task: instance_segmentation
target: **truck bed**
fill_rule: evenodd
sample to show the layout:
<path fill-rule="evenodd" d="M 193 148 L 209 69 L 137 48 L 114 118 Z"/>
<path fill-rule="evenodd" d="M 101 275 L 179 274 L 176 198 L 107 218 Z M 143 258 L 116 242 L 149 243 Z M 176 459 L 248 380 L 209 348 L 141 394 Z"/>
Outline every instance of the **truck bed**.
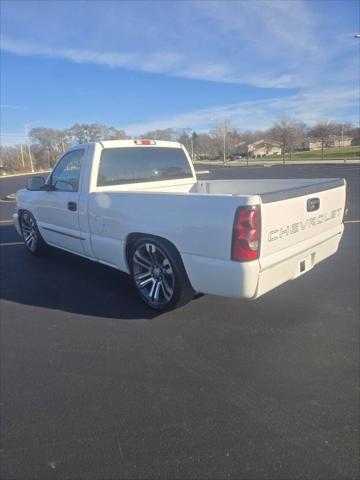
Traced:
<path fill-rule="evenodd" d="M 194 193 L 237 195 L 259 195 L 263 203 L 282 200 L 283 199 L 296 197 L 323 191 L 338 187 L 344 185 L 343 179 L 337 178 L 333 179 L 271 179 L 249 180 L 228 180 L 200 181 L 195 184 L 190 191 Z"/>
<path fill-rule="evenodd" d="M 267 268 L 274 263 L 292 256 L 311 246 L 330 238 L 341 235 L 345 198 L 344 179 L 277 179 L 255 180 L 219 180 L 191 181 L 182 179 L 175 182 L 152 182 L 148 184 L 126 185 L 107 187 L 90 195 L 89 209 L 90 213 L 90 226 L 93 236 L 93 248 L 111 253 L 109 246 L 105 247 L 106 237 L 114 236 L 124 241 L 129 231 L 146 232 L 160 236 L 166 231 L 167 238 L 176 246 L 184 259 L 189 255 L 204 259 L 208 258 L 229 261 L 233 222 L 236 208 L 246 205 L 261 205 L 261 244 L 259 261 L 260 267 Z M 307 202 L 314 198 L 319 200 L 319 208 L 312 212 L 307 211 Z M 101 230 L 97 224 L 101 217 Z M 99 242 L 99 249 L 95 246 Z"/>
<path fill-rule="evenodd" d="M 187 180 L 167 182 L 155 182 L 107 187 L 100 189 L 105 192 L 126 191 L 176 193 L 210 195 L 241 196 L 249 196 L 257 195 L 261 196 L 262 203 L 277 201 L 282 199 L 295 197 L 331 189 L 344 185 L 343 179 L 335 178 L 321 179 L 269 179 L 221 180 L 191 181 Z"/>

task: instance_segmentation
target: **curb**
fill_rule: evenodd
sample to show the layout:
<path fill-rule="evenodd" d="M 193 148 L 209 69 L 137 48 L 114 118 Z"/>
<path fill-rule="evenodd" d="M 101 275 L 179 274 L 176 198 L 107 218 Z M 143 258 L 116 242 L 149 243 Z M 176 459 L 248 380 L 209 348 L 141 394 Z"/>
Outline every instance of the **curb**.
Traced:
<path fill-rule="evenodd" d="M 308 165 L 306 166 L 317 165 L 329 166 L 332 165 L 341 165 L 345 166 L 354 165 L 360 165 L 360 160 L 347 160 L 346 162 L 342 161 L 333 161 L 329 160 L 319 161 L 313 161 L 288 161 L 284 163 L 275 161 L 262 162 L 256 163 L 249 162 L 248 164 L 246 163 L 228 162 L 224 165 L 221 163 L 214 163 L 213 165 L 211 161 L 202 163 L 194 163 L 194 166 L 199 166 L 203 165 L 207 167 L 220 168 L 243 167 L 266 167 L 279 166 Z"/>
<path fill-rule="evenodd" d="M 4 175 L 0 176 L 0 180 L 3 179 L 15 177 L 25 176 L 34 175 L 34 176 L 39 174 L 50 173 L 50 171 L 39 171 L 35 172 L 32 172 L 16 174 Z"/>

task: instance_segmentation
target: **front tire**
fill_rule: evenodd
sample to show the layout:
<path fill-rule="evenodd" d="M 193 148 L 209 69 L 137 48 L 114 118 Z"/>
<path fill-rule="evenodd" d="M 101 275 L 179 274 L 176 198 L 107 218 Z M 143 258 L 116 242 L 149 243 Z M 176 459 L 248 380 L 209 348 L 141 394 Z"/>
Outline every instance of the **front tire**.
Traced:
<path fill-rule="evenodd" d="M 20 226 L 22 234 L 23 239 L 26 247 L 29 252 L 34 255 L 40 255 L 45 253 L 47 245 L 41 236 L 34 217 L 31 213 L 27 211 L 23 211 L 20 215 Z"/>
<path fill-rule="evenodd" d="M 158 310 L 170 310 L 185 304 L 191 300 L 195 293 L 190 283 L 179 253 L 172 244 L 161 238 L 148 236 L 139 238 L 132 246 L 129 257 L 129 264 L 131 272 L 137 292 L 142 300 L 152 308 Z"/>

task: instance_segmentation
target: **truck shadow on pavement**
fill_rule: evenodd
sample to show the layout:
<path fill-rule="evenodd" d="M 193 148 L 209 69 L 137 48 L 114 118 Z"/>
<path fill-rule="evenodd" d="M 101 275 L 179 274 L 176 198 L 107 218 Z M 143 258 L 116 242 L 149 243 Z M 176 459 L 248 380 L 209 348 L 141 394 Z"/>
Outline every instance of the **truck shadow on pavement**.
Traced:
<path fill-rule="evenodd" d="M 0 230 L 1 294 L 1 298 L 13 302 L 72 313 L 107 318 L 113 318 L 127 320 L 140 320 L 151 319 L 162 314 L 147 307 L 138 297 L 130 276 L 117 270 L 106 266 L 54 248 L 50 248 L 46 255 L 39 257 L 32 256 L 26 249 L 12 225 L 1 225 Z"/>

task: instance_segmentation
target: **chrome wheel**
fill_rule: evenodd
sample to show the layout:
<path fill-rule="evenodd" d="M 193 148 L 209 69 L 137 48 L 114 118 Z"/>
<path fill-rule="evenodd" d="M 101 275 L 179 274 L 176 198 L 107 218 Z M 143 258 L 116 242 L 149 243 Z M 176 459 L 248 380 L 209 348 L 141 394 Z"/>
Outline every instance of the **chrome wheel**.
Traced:
<path fill-rule="evenodd" d="M 25 212 L 21 216 L 21 229 L 24 241 L 27 248 L 33 253 L 37 250 L 39 242 L 38 234 L 37 234 L 35 221 L 31 215 Z"/>
<path fill-rule="evenodd" d="M 152 243 L 142 243 L 136 249 L 133 254 L 133 274 L 136 285 L 140 293 L 146 301 L 152 306 L 159 308 L 166 306 L 172 299 L 175 287 L 174 274 L 171 264 L 165 252 L 158 246 Z"/>

